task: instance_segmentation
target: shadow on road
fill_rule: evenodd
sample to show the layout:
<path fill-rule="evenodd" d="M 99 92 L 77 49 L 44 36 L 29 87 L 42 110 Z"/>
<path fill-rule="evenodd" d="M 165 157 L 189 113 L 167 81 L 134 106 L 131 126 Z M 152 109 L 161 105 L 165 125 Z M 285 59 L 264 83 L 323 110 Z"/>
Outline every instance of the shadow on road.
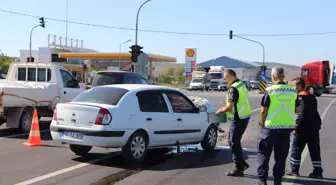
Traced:
<path fill-rule="evenodd" d="M 148 150 L 148 152 L 144 162 L 140 164 L 130 164 L 125 161 L 120 151 L 107 154 L 97 153 L 90 153 L 86 156 L 71 159 L 78 162 L 86 162 L 93 159 L 100 158 L 104 157 L 108 155 L 112 155 L 109 159 L 98 162 L 93 165 L 99 165 L 116 168 L 121 168 L 127 170 L 141 170 L 162 171 L 166 171 L 180 169 L 203 168 L 222 165 L 225 164 L 232 163 L 231 157 L 231 153 L 228 148 L 218 147 L 212 152 L 205 152 L 201 150 L 199 145 L 192 145 L 188 146 L 181 146 L 181 150 L 180 153 L 177 152 L 175 147 Z M 246 160 L 251 157 L 255 156 L 257 152 L 251 151 L 244 151 L 244 156 Z"/>
<path fill-rule="evenodd" d="M 296 179 L 290 178 L 289 178 L 285 176 L 283 179 L 283 182 L 290 183 L 292 183 L 296 185 L 336 185 L 336 179 L 329 178 L 319 179 L 314 179 L 303 176 L 295 178 Z M 254 175 L 245 175 L 245 177 L 257 180 L 258 178 L 258 176 Z M 273 177 L 270 176 L 268 179 L 269 181 L 273 181 Z"/>

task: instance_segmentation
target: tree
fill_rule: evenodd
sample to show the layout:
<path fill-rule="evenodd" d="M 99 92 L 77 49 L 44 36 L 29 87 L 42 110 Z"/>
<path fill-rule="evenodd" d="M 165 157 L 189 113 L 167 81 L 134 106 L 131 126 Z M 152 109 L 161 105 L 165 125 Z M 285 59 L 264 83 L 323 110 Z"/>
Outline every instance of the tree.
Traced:
<path fill-rule="evenodd" d="M 201 66 L 198 65 L 197 67 L 197 71 L 205 71 L 205 69 Z"/>
<path fill-rule="evenodd" d="M 15 61 L 15 58 L 6 56 L 2 53 L 0 56 L 0 73 L 3 74 L 7 74 L 10 64 Z"/>
<path fill-rule="evenodd" d="M 180 84 L 182 84 L 184 80 L 184 67 L 179 67 L 175 69 L 174 74 L 175 81 L 176 81 Z"/>

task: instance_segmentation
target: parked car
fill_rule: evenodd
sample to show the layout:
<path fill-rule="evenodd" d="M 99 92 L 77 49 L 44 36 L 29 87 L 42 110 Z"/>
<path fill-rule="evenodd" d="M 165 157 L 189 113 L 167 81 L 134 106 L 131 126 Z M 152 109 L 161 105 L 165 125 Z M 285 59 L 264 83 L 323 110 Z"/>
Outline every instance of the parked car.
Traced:
<path fill-rule="evenodd" d="M 92 83 L 92 87 L 100 86 L 103 85 L 122 84 L 149 84 L 149 82 L 139 74 L 131 72 L 119 71 L 101 71 L 103 72 L 98 72 L 95 76 Z"/>
<path fill-rule="evenodd" d="M 247 80 L 242 80 L 242 81 L 245 85 L 248 90 L 250 91 L 252 88 L 252 87 L 249 81 Z"/>
<path fill-rule="evenodd" d="M 228 89 L 229 87 L 227 83 L 226 82 L 222 82 L 219 86 L 218 84 L 218 91 L 224 91 Z"/>
<path fill-rule="evenodd" d="M 250 81 L 252 91 L 253 90 L 259 89 L 259 81 Z"/>
<path fill-rule="evenodd" d="M 5 79 L 4 75 L 0 73 L 0 79 Z"/>
<path fill-rule="evenodd" d="M 217 131 L 216 120 L 206 112 L 207 108 L 202 106 L 197 106 L 193 101 L 180 91 L 169 87 L 149 85 L 123 84 L 117 85 L 110 85 L 95 87 L 79 95 L 71 102 L 57 104 L 50 130 L 53 139 L 70 144 L 70 150 L 78 155 L 85 155 L 91 150 L 93 146 L 107 148 L 121 148 L 124 155 L 128 162 L 141 162 L 144 158 L 148 149 L 177 145 L 178 142 L 181 145 L 201 143 L 202 148 L 206 151 L 210 151 L 215 148 L 217 140 Z"/>

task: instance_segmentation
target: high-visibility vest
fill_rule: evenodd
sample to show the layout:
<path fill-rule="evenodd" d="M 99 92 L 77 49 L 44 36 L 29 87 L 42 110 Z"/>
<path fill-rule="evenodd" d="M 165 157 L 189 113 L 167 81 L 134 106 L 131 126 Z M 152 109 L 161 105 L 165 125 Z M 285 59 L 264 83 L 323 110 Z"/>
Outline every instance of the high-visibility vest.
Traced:
<path fill-rule="evenodd" d="M 245 119 L 250 118 L 251 114 L 251 107 L 250 102 L 248 98 L 248 91 L 244 83 L 240 81 L 239 81 L 232 84 L 231 87 L 235 87 L 238 90 L 239 96 L 237 103 L 237 107 L 238 115 L 240 119 Z M 231 110 L 231 111 L 226 112 L 227 118 L 229 120 L 233 120 L 234 118 L 235 112 L 236 110 L 234 106 Z M 228 104 L 228 95 L 227 93 L 226 100 L 226 104 Z"/>
<path fill-rule="evenodd" d="M 270 99 L 270 105 L 268 109 L 267 116 L 265 122 L 265 128 L 274 129 L 292 129 L 294 128 L 296 123 L 295 104 L 297 97 L 297 92 L 295 88 L 289 85 L 285 84 L 276 84 L 278 85 L 273 85 L 267 88 L 266 89 L 267 92 Z"/>

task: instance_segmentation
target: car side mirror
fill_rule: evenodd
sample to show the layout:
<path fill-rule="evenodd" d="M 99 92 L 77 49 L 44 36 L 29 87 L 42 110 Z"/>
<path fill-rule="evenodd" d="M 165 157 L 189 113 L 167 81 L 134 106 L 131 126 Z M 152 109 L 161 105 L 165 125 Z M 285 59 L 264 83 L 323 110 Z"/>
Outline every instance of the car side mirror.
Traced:
<path fill-rule="evenodd" d="M 200 106 L 198 107 L 199 111 L 200 112 L 206 112 L 207 110 L 206 106 Z"/>

